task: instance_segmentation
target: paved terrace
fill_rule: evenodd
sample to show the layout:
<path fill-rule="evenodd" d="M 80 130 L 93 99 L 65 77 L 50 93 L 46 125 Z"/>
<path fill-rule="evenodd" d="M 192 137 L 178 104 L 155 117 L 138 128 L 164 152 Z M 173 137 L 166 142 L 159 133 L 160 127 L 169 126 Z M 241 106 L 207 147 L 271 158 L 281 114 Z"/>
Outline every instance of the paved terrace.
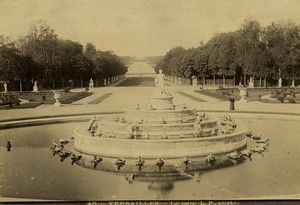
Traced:
<path fill-rule="evenodd" d="M 62 105 L 61 107 L 55 107 L 52 105 L 43 105 L 36 108 L 26 109 L 22 109 L 0 110 L 0 121 L 5 121 L 20 118 L 28 118 L 46 116 L 68 115 L 79 114 L 105 113 L 108 112 L 122 112 L 128 109 L 134 109 L 138 103 L 141 108 L 146 108 L 148 102 L 148 98 L 154 91 L 154 87 L 139 87 L 127 86 L 129 87 L 116 86 L 126 79 L 123 79 L 108 86 L 90 89 L 94 94 L 71 104 Z M 237 101 L 235 104 L 236 110 L 234 111 L 229 111 L 229 102 L 216 99 L 194 92 L 200 87 L 184 85 L 179 85 L 171 82 L 167 82 L 169 85 L 168 89 L 174 96 L 174 104 L 179 105 L 186 104 L 190 107 L 200 110 L 207 111 L 219 112 L 266 113 L 276 113 L 296 115 L 300 115 L 300 105 L 296 104 L 264 103 L 256 101 L 247 103 L 241 103 Z M 78 91 L 82 91 L 84 89 L 77 89 Z"/>

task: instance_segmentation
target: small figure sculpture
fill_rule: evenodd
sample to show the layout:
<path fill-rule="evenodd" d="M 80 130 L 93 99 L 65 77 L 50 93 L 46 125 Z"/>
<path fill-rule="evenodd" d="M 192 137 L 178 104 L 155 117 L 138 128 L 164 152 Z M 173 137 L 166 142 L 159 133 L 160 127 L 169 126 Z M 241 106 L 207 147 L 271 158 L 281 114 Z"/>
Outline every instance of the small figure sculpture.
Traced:
<path fill-rule="evenodd" d="M 252 77 L 250 77 L 249 84 L 249 88 L 254 88 L 254 83 Z"/>
<path fill-rule="evenodd" d="M 98 127 L 97 122 L 94 122 L 91 128 L 90 133 L 93 135 L 91 136 L 95 136 L 95 132 L 96 133 Z"/>
<path fill-rule="evenodd" d="M 7 87 L 7 83 L 6 82 L 3 84 L 4 88 L 4 93 L 7 93 L 8 91 Z"/>
<path fill-rule="evenodd" d="M 117 164 L 117 170 L 119 171 L 121 167 L 125 165 L 126 161 L 126 160 L 119 158 L 115 163 L 116 166 Z"/>
<path fill-rule="evenodd" d="M 89 88 L 93 88 L 94 86 L 94 82 L 92 78 L 91 78 L 89 82 Z"/>
<path fill-rule="evenodd" d="M 216 161 L 215 155 L 213 154 L 211 154 L 207 156 L 205 160 L 206 162 L 207 163 L 211 166 L 213 167 Z"/>
<path fill-rule="evenodd" d="M 282 86 L 282 80 L 281 76 L 278 80 L 278 87 L 281 88 Z"/>
<path fill-rule="evenodd" d="M 145 163 L 145 162 L 139 155 L 137 162 L 136 161 L 136 166 L 138 166 L 138 171 L 141 172 L 141 170 Z"/>
<path fill-rule="evenodd" d="M 71 165 L 72 165 L 76 162 L 80 160 L 82 157 L 81 155 L 76 156 L 73 152 L 72 154 L 71 159 Z"/>
<path fill-rule="evenodd" d="M 240 159 L 240 156 L 238 152 L 237 151 L 237 150 L 233 152 L 228 154 L 227 155 L 228 158 L 236 159 Z"/>
<path fill-rule="evenodd" d="M 185 167 L 187 171 L 189 164 L 190 166 L 191 162 L 187 157 L 185 157 L 182 162 L 184 163 L 186 167 Z"/>
<path fill-rule="evenodd" d="M 100 162 L 103 161 L 103 158 L 100 157 L 99 159 L 95 154 L 93 157 L 93 160 L 90 161 L 93 163 L 94 170 Z"/>
<path fill-rule="evenodd" d="M 33 92 L 38 92 L 38 88 L 37 81 L 34 81 Z"/>
<path fill-rule="evenodd" d="M 92 116 L 94 117 L 89 121 L 87 129 L 87 131 L 90 131 L 93 125 L 96 120 L 96 116 Z"/>
<path fill-rule="evenodd" d="M 161 171 L 162 166 L 163 168 L 164 162 L 161 158 L 158 158 L 155 163 L 156 165 L 157 167 L 158 165 L 159 171 Z"/>

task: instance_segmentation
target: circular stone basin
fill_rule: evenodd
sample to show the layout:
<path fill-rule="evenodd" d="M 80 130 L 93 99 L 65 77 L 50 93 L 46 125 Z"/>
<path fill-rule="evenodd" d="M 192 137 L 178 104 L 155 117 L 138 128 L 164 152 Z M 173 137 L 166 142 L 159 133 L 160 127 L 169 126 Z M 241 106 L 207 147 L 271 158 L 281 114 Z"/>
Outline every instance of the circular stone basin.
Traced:
<path fill-rule="evenodd" d="M 160 172 L 154 162 L 145 160 L 145 164 L 153 164 L 154 174 L 150 174 L 143 170 L 139 173 L 135 165 L 134 170 L 124 173 L 127 168 L 126 164 L 118 171 L 114 160 L 100 162 L 96 168 L 91 167 L 87 168 L 71 164 L 70 157 L 61 161 L 58 155 L 53 156 L 50 147 L 53 141 L 58 142 L 60 138 L 70 138 L 73 130 L 80 127 L 82 123 L 72 123 L 56 124 L 1 130 L 0 146 L 0 194 L 4 197 L 56 200 L 84 200 L 88 201 L 103 200 L 151 200 L 155 199 L 168 200 L 178 200 L 187 199 L 192 200 L 209 199 L 274 198 L 280 198 L 284 195 L 290 195 L 290 198 L 299 193 L 299 186 L 294 180 L 300 178 L 300 164 L 296 162 L 300 157 L 299 149 L 300 139 L 296 135 L 300 132 L 299 121 L 260 119 L 243 119 L 239 120 L 235 117 L 236 121 L 247 126 L 254 133 L 259 133 L 270 139 L 270 145 L 267 152 L 261 154 L 253 153 L 251 162 L 248 158 L 245 163 L 241 163 L 235 166 L 230 166 L 224 169 L 207 168 L 214 171 L 189 171 L 184 164 L 170 165 L 167 161 Z M 255 147 L 256 143 L 251 138 L 246 138 L 248 148 Z M 74 139 L 64 147 L 74 149 Z M 11 141 L 12 147 L 9 153 L 6 148 L 7 141 Z M 164 169 L 174 170 L 165 174 Z M 197 164 L 197 161 L 191 160 L 191 164 Z"/>

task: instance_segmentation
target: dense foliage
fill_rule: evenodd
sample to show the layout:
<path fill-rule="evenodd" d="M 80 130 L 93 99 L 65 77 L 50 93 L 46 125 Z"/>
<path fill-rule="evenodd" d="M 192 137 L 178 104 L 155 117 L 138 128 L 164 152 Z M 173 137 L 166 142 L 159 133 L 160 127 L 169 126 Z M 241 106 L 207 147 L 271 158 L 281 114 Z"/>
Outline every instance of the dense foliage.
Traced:
<path fill-rule="evenodd" d="M 202 43 L 199 47 L 195 48 L 185 49 L 181 47 L 176 47 L 167 52 L 163 59 L 155 67 L 156 72 L 161 69 L 168 75 L 173 75 L 179 77 L 190 78 L 195 75 L 200 79 L 204 77 L 226 76 L 230 76 L 237 79 L 236 83 L 240 82 L 246 84 L 247 75 L 260 80 L 261 85 L 261 78 L 266 78 L 270 80 L 276 80 L 280 77 L 286 79 L 294 80 L 300 78 L 300 26 L 292 23 L 273 23 L 266 27 L 261 27 L 259 22 L 254 20 L 245 20 L 240 29 L 234 32 L 223 33 L 217 34 L 206 43 Z"/>
<path fill-rule="evenodd" d="M 127 73 L 127 68 L 120 58 L 111 51 L 98 51 L 92 43 L 87 43 L 85 50 L 80 43 L 69 40 L 59 39 L 54 30 L 48 26 L 44 19 L 32 24 L 27 35 L 14 42 L 12 42 L 6 37 L 0 35 L 0 77 L 2 82 L 9 82 L 11 87 L 17 80 L 20 84 L 20 90 L 22 90 L 22 83 L 26 82 L 32 89 L 33 81 L 38 81 L 39 86 L 43 88 L 51 88 L 64 87 L 70 85 L 70 82 L 81 82 L 81 86 L 91 78 L 98 79 L 102 79 Z"/>

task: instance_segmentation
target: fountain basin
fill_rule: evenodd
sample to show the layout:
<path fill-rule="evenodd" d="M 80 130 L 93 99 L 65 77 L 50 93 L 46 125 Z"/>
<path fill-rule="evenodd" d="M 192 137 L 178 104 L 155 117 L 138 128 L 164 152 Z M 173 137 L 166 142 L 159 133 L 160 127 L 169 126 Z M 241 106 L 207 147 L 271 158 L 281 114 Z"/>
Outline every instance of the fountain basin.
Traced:
<path fill-rule="evenodd" d="M 174 139 L 147 140 L 133 139 L 108 138 L 100 137 L 91 137 L 84 127 L 81 127 L 74 130 L 73 135 L 75 138 L 75 143 L 74 145 L 76 150 L 82 153 L 93 155 L 98 155 L 103 157 L 124 158 L 135 159 L 139 156 L 146 159 L 171 158 L 196 157 L 205 157 L 211 154 L 218 154 L 231 152 L 246 146 L 246 142 L 245 135 L 247 128 L 241 125 L 239 125 L 237 130 L 231 134 L 198 138 Z"/>

